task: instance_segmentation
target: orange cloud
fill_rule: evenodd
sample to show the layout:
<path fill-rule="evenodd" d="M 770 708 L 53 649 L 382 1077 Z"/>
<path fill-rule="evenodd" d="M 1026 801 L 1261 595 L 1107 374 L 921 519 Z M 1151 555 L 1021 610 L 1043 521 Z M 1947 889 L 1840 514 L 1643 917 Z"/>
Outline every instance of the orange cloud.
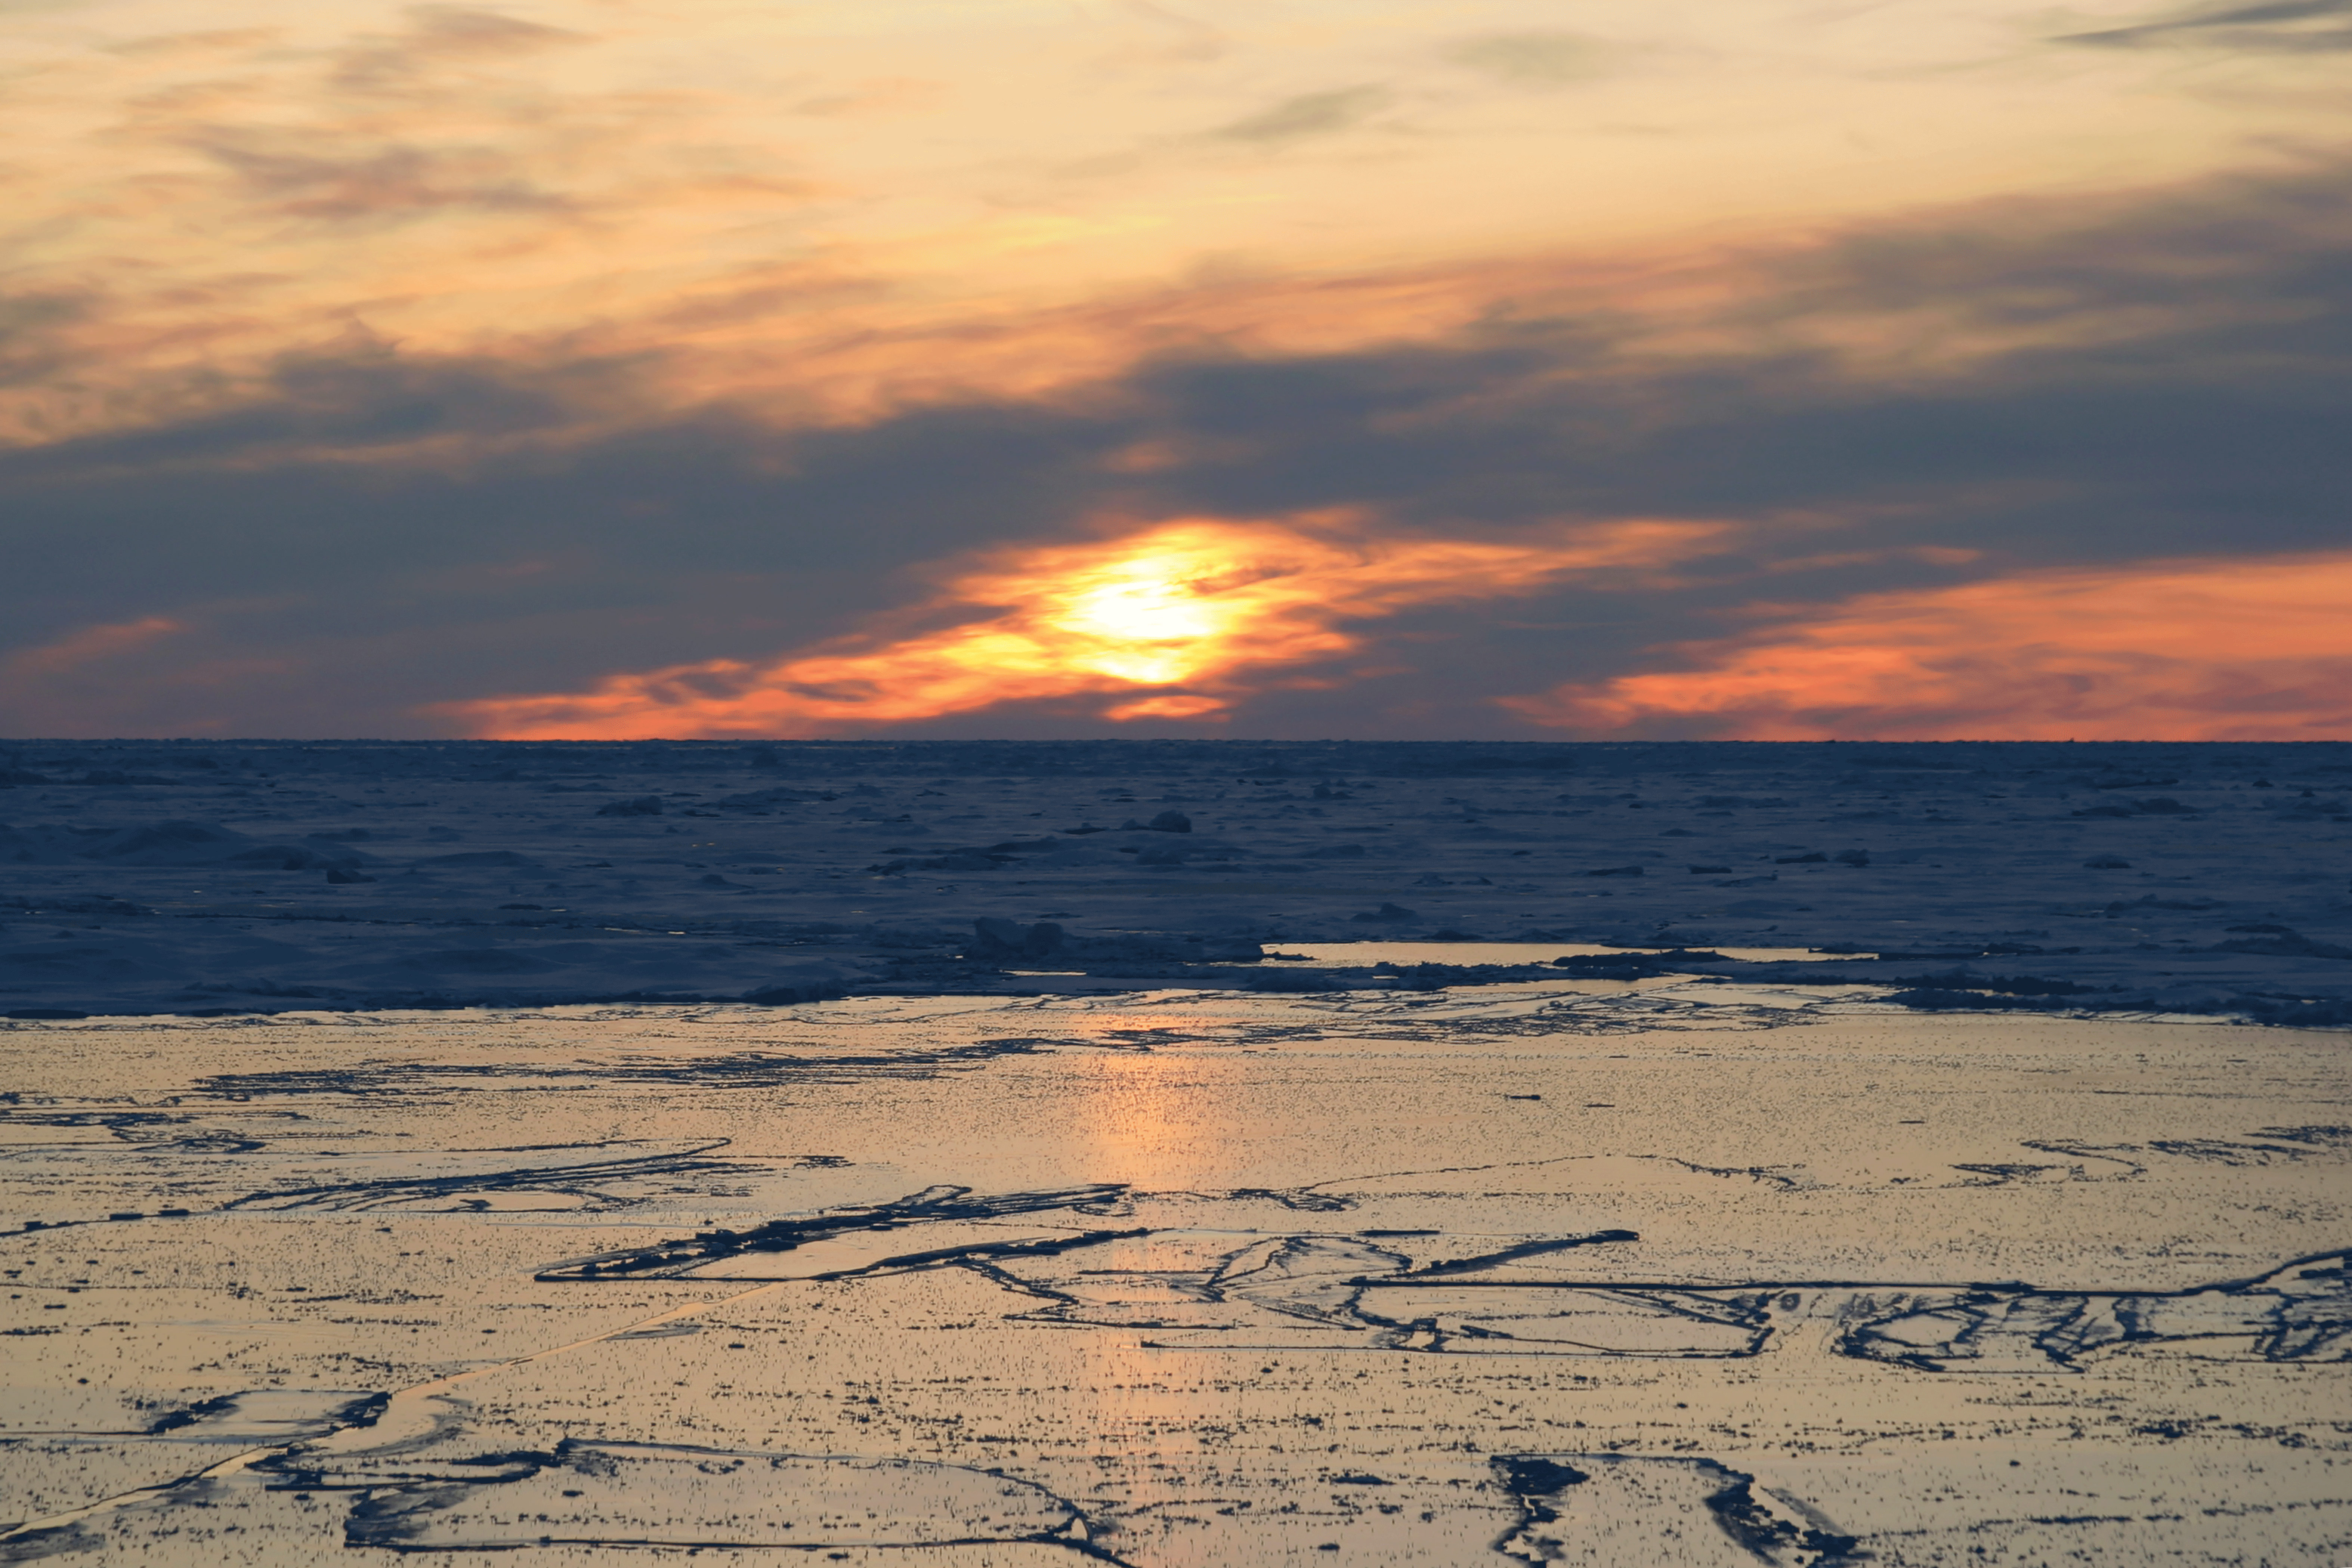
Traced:
<path fill-rule="evenodd" d="M 186 631 L 185 624 L 165 616 L 148 616 L 133 621 L 85 626 L 47 644 L 22 649 L 0 658 L 0 688 L 11 688 L 27 679 L 71 674 L 91 665 L 139 651 L 159 640 Z"/>
<path fill-rule="evenodd" d="M 1169 521 L 1110 541 L 1027 550 L 955 579 L 917 614 L 966 619 L 893 640 L 858 637 L 764 666 L 721 659 L 607 678 L 587 692 L 501 697 L 432 708 L 472 735 L 502 739 L 795 736 L 856 731 L 1029 700 L 1115 695 L 1101 714 L 1116 721 L 1218 717 L 1255 674 L 1346 655 L 1361 643 L 1343 624 L 1437 603 L 1528 593 L 1570 574 L 1646 569 L 1696 553 L 1727 531 L 1723 523 L 1633 520 L 1505 542 L 1369 537 L 1347 516 L 1327 514 L 1276 522 L 1204 518 Z"/>
<path fill-rule="evenodd" d="M 282 660 L 226 658 L 206 649 L 204 626 L 162 615 L 133 620 L 82 626 L 48 642 L 0 656 L 0 731 L 20 735 L 86 736 L 143 732 L 182 733 L 218 732 L 220 725 L 205 713 L 230 693 L 250 692 L 257 680 L 284 672 Z"/>
<path fill-rule="evenodd" d="M 2352 552 L 2246 560 L 2169 561 L 2118 569 L 2046 572 L 1944 589 L 1861 596 L 1806 623 L 1676 650 L 1700 668 L 1564 685 L 1539 695 L 1502 700 L 1504 705 L 1541 724 L 1578 730 L 1758 740 L 2011 738 L 2205 741 L 2293 740 L 2352 737 Z"/>
<path fill-rule="evenodd" d="M 2099 50 L 2059 93 L 2038 90 L 2050 63 L 1982 18 L 1882 35 L 1796 6 L 1709 0 L 1686 15 L 1633 6 L 1612 40 L 1472 30 L 1456 8 L 1330 1 L 1233 10 L 1213 28 L 1150 5 L 1086 7 L 1083 19 L 986 6 L 945 26 L 924 6 L 666 6 L 637 0 L 545 0 L 522 9 L 378 0 L 310 7 L 151 0 L 25 12 L 0 121 L 7 195 L 13 374 L 0 375 L 0 449 L 168 424 L 284 395 L 283 366 L 339 354 L 353 324 L 413 361 L 455 360 L 525 377 L 585 363 L 626 367 L 627 407 L 584 396 L 563 423 L 573 436 L 725 399 L 782 423 L 874 418 L 925 400 L 1066 395 L 1171 348 L 1294 353 L 1561 318 L 1590 321 L 1661 353 L 1832 352 L 1907 375 L 1969 352 L 2136 334 L 2177 321 L 2181 304 L 2128 290 L 2096 310 L 2031 247 L 2053 219 L 1970 206 L 1960 238 L 1886 249 L 1886 214 L 2035 193 L 2078 224 L 2099 189 L 2238 170 L 2249 148 L 2332 145 L 2329 57 L 2280 49 L 2234 63 L 2281 85 L 2184 118 L 2168 51 Z M 2178 268 L 2178 250 L 2091 236 L 2101 268 Z M 2224 247 L 2193 264 L 2221 274 L 2279 241 L 2229 225 Z M 434 444 L 422 429 L 316 445 L 353 458 Z M 1823 237 L 1859 222 L 1880 241 L 1864 279 Z M 2242 300 L 2217 287 L 2200 309 L 2292 317 L 2296 299 Z M 457 419 L 437 445 L 466 450 L 529 437 Z M 1883 153 L 1856 158 L 1845 126 L 1900 127 Z M 2294 223 L 2332 230 L 2333 206 L 2302 201 Z M 1900 274 L 1949 286 L 1879 290 L 1893 255 Z M 1983 310 L 1988 270 L 2015 280 Z M 1731 252 L 1773 249 L 1761 273 Z"/>

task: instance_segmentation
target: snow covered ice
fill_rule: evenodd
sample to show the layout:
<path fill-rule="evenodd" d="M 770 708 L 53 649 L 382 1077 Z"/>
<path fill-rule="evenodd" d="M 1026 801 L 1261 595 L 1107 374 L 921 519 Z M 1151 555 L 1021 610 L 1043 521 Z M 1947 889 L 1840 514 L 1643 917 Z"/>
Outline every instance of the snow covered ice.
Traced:
<path fill-rule="evenodd" d="M 1998 1005 L 2186 1011 L 2344 1021 L 2352 1004 L 2352 745 L 1973 743 L 1884 745 L 943 742 L 782 743 L 206 742 L 21 745 L 0 774 L 0 1012 L 148 1013 L 718 998 L 1068 986 L 1255 960 L 1263 944 L 1408 939 L 1527 942 L 1523 960 L 1598 947 L 1827 951 L 1845 978 Z M 1027 954 L 974 938 L 974 921 L 1060 927 L 1067 942 Z"/>

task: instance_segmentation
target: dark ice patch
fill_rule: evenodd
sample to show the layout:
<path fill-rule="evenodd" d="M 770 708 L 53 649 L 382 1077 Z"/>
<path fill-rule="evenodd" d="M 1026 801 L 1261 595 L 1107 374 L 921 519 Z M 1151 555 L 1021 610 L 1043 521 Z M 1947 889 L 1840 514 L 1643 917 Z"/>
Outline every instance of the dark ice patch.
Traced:
<path fill-rule="evenodd" d="M 1635 1561 L 1627 1549 L 1633 1542 L 1674 1542 L 1673 1561 L 1695 1565 L 1762 1563 L 1776 1568 L 1826 1568 L 1854 1560 L 1858 1540 L 1835 1529 L 1815 1509 L 1776 1494 L 1759 1495 L 1753 1477 L 1706 1458 L 1647 1458 L 1609 1453 L 1499 1456 L 1492 1465 L 1503 1486 L 1519 1503 L 1519 1520 L 1494 1546 L 1498 1553 L 1531 1564 L 1571 1561 Z"/>
<path fill-rule="evenodd" d="M 372 1425 L 382 1413 L 389 1396 L 380 1391 L 259 1389 L 224 1394 L 166 1412 L 142 1427 L 123 1429 L 58 1430 L 12 1429 L 6 1436 L 12 1441 L 34 1437 L 45 1443 L 91 1443 L 113 1446 L 143 1439 L 167 1439 L 174 1443 L 268 1446 L 312 1439 L 349 1426 Z"/>
<path fill-rule="evenodd" d="M 995 1058 L 1045 1048 L 1034 1040 L 1020 1038 L 900 1051 L 797 1055 L 768 1051 L 730 1052 L 687 1058 L 627 1056 L 598 1059 L 446 1062 L 371 1061 L 341 1068 L 210 1075 L 194 1081 L 198 1092 L 239 1100 L 266 1095 L 432 1096 L 469 1089 L 505 1089 L 517 1081 L 663 1084 L 699 1088 L 759 1089 L 802 1082 L 852 1082 L 895 1077 L 927 1078 L 979 1068 Z"/>
<path fill-rule="evenodd" d="M 2019 1286 L 1996 1286 L 1916 1297 L 1894 1310 L 1863 1318 L 1844 1329 L 1834 1347 L 1843 1354 L 1933 1371 L 2046 1372 L 2054 1368 L 2073 1370 L 2086 1354 L 2118 1345 L 2197 1339 L 2250 1338 L 2252 1354 L 2267 1362 L 2352 1362 L 2352 1252 L 2338 1251 L 2302 1258 L 2263 1276 L 2173 1291 L 2058 1291 Z"/>
<path fill-rule="evenodd" d="M 416 863 L 421 866 L 443 867 L 455 868 L 533 868 L 541 864 L 513 850 L 462 852 L 420 858 Z"/>
<path fill-rule="evenodd" d="M 692 1548 L 921 1549 L 1028 1542 L 1061 1548 L 1084 1560 L 1118 1561 L 1094 1544 L 1095 1527 L 1076 1505 L 1038 1485 L 989 1469 L 907 1458 L 835 1457 L 565 1439 L 550 1453 L 491 1455 L 479 1479 L 444 1475 L 367 1488 L 351 1510 L 344 1531 L 347 1546 L 404 1552 L 491 1551 L 555 1545 Z M 332 1475 L 299 1478 L 313 1491 L 336 1484 Z"/>
<path fill-rule="evenodd" d="M 220 1206 L 225 1210 L 289 1211 L 293 1210 L 362 1211 L 433 1204 L 461 1208 L 487 1207 L 491 1198 L 533 1194 L 566 1198 L 588 1209 L 619 1208 L 635 1202 L 625 1184 L 657 1178 L 733 1176 L 771 1173 L 779 1167 L 772 1160 L 751 1164 L 710 1156 L 731 1141 L 719 1138 L 670 1149 L 617 1152 L 610 1146 L 577 1146 L 572 1150 L 524 1149 L 415 1156 L 412 1162 L 421 1169 L 352 1181 L 268 1188 L 235 1198 Z M 801 1157 L 802 1167 L 836 1163 L 829 1156 Z"/>
<path fill-rule="evenodd" d="M 534 1279 L 576 1282 L 666 1277 L 686 1273 L 703 1264 L 744 1254 L 785 1253 L 809 1244 L 860 1232 L 888 1231 L 927 1222 L 987 1220 L 1060 1210 L 1098 1209 L 1117 1203 L 1129 1191 L 1125 1184 L 1095 1184 L 1077 1187 L 978 1195 L 970 1187 L 936 1185 L 887 1203 L 848 1206 L 772 1221 L 741 1230 L 719 1229 L 556 1263 L 538 1271 Z M 882 1262 L 885 1266 L 939 1263 L 964 1255 L 1000 1249 L 1000 1243 L 982 1243 L 937 1250 L 914 1247 Z M 1019 1238 L 1001 1245 L 1034 1251 L 1033 1242 Z M 1087 1238 L 1074 1234 L 1072 1243 Z"/>

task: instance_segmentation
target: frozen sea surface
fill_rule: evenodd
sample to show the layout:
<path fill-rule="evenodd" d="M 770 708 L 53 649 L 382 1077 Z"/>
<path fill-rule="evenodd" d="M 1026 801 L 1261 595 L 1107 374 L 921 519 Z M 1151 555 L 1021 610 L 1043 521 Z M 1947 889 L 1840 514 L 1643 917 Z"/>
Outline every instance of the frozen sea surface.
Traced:
<path fill-rule="evenodd" d="M 2155 1016 L 2068 1017 L 1906 1013 L 1860 985 L 1641 975 L 1286 994 L 1191 988 L 1039 995 L 865 995 L 805 1004 L 16 1022 L 0 1032 L 0 1259 L 6 1279 L 0 1560 L 282 1564 L 418 1553 L 456 1565 L 610 1561 L 609 1547 L 697 1549 L 706 1560 L 971 1568 L 1095 1562 L 1166 1568 L 1267 1564 L 2334 1564 L 2352 1560 L 2352 1115 L 2342 1034 Z"/>
<path fill-rule="evenodd" d="M 914 994 L 1119 991 L 1151 982 L 1304 991 L 1353 978 L 1260 959 L 1264 949 L 1323 952 L 1342 942 L 1517 943 L 1509 962 L 1645 948 L 1681 955 L 1650 968 L 1775 981 L 1773 958 L 1837 956 L 1843 979 L 1884 985 L 1920 1006 L 2201 1014 L 2352 1026 L 2352 744 L 1471 744 L 1118 741 L 1052 742 L 23 742 L 0 751 L 0 1015 L 151 1015 Z M 1424 972 L 1381 982 L 1405 987 L 1466 978 Z"/>

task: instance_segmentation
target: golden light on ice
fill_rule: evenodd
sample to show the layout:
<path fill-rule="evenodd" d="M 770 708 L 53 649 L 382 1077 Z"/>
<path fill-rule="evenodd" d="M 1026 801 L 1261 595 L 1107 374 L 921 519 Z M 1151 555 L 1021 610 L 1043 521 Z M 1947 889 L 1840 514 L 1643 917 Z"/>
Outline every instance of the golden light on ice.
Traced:
<path fill-rule="evenodd" d="M 1171 521 L 1106 541 L 1022 550 L 956 578 L 915 615 L 982 616 L 894 638 L 856 637 L 765 665 L 726 659 L 611 676 L 585 692 L 500 697 L 436 708 L 472 735 L 519 739 L 828 734 L 919 721 L 1016 701 L 1112 695 L 1097 712 L 1115 721 L 1214 718 L 1274 669 L 1347 655 L 1360 645 L 1347 623 L 1391 616 L 1412 606 L 1529 593 L 1573 573 L 1654 567 L 1700 551 L 1726 531 L 1721 523 L 1642 520 L 1546 531 L 1507 542 L 1370 535 L 1352 516 L 1329 513 L 1273 521 L 1199 518 Z"/>

